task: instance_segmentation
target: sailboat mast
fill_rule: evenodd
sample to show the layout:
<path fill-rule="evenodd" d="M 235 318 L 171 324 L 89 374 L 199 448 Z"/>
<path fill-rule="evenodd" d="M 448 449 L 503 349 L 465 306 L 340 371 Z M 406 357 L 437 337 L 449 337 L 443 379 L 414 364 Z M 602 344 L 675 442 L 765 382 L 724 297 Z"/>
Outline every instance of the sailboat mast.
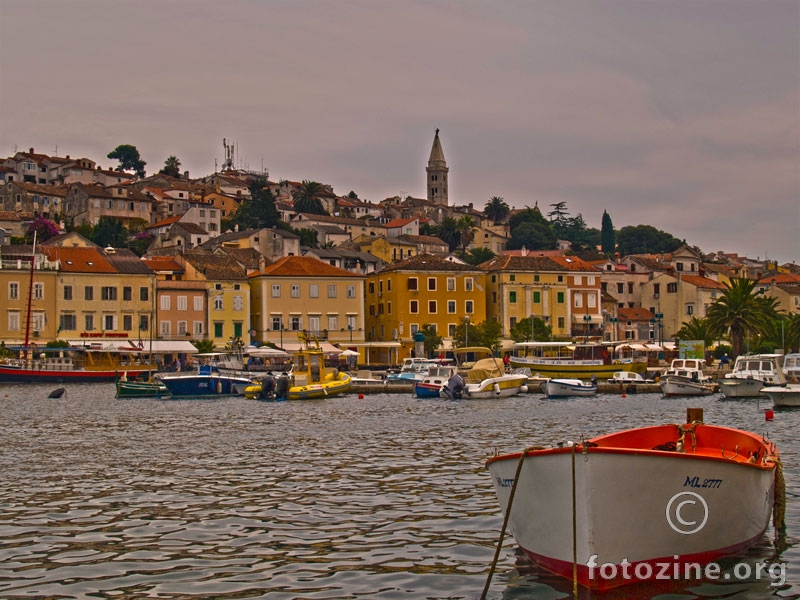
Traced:
<path fill-rule="evenodd" d="M 34 229 L 33 241 L 31 259 L 31 264 L 28 299 L 26 321 L 26 335 L 25 333 L 24 356 L 26 363 L 28 358 L 30 335 L 30 330 L 32 309 L 32 305 L 34 282 L 35 254 L 36 241 L 37 231 Z"/>

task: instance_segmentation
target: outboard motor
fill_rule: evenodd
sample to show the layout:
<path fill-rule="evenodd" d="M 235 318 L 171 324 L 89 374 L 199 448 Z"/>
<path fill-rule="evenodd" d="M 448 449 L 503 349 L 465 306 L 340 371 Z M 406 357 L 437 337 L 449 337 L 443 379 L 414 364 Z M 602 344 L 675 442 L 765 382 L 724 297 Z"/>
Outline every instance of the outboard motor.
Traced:
<path fill-rule="evenodd" d="M 261 378 L 261 390 L 259 394 L 259 398 L 265 400 L 273 400 L 275 397 L 276 384 L 275 379 L 271 374 L 265 376 Z"/>
<path fill-rule="evenodd" d="M 597 378 L 595 374 L 592 374 L 590 380 L 592 385 L 596 386 L 597 384 Z"/>
<path fill-rule="evenodd" d="M 277 380 L 275 383 L 275 388 L 274 397 L 279 400 L 286 399 L 289 387 L 289 378 L 287 374 L 283 373 Z"/>
<path fill-rule="evenodd" d="M 461 399 L 465 386 L 465 382 L 463 378 L 459 373 L 454 373 L 442 388 L 440 394 L 444 397 L 451 399 Z"/>

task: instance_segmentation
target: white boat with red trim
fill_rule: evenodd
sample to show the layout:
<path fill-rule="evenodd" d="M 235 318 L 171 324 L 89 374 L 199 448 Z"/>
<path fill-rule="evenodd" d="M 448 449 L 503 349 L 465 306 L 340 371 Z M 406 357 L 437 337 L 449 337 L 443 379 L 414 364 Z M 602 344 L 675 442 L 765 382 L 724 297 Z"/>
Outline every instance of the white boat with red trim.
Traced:
<path fill-rule="evenodd" d="M 684 566 L 696 563 L 703 565 L 754 544 L 767 530 L 775 496 L 776 476 L 780 478 L 778 451 L 770 441 L 753 433 L 697 422 L 644 427 L 596 437 L 588 441 L 551 448 L 535 447 L 514 453 L 493 456 L 486 462 L 502 510 L 507 513 L 510 530 L 518 544 L 533 561 L 553 572 L 573 580 L 574 567 L 578 584 L 595 589 L 606 589 L 656 577 L 660 563 L 666 562 L 684 572 Z M 775 503 L 777 523 L 782 523 L 781 503 Z"/>

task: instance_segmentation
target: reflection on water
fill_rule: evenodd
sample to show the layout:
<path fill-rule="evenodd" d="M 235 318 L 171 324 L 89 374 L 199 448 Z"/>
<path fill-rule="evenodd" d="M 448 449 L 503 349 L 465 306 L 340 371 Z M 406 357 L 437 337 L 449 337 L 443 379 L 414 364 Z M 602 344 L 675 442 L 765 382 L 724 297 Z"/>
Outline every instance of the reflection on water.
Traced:
<path fill-rule="evenodd" d="M 754 562 L 770 559 L 800 565 L 794 540 L 798 526 L 797 449 L 793 434 L 800 422 L 800 411 L 778 411 L 769 424 L 755 401 L 726 401 L 718 398 L 664 399 L 654 395 L 552 401 L 533 394 L 494 401 L 417 400 L 405 395 L 353 396 L 319 401 L 267 403 L 238 399 L 190 401 L 113 400 L 113 385 L 72 385 L 65 400 L 46 399 L 50 389 L 39 386 L 0 386 L 0 597 L 107 598 L 367 598 L 479 598 L 486 580 L 502 520 L 484 462 L 491 453 L 517 450 L 534 443 L 549 444 L 624 428 L 683 420 L 687 406 L 704 407 L 706 421 L 770 434 L 781 450 L 790 494 L 787 513 L 788 532 L 777 558 L 772 531 L 741 559 Z M 633 586 L 601 596 L 608 598 L 797 598 L 799 593 L 790 567 L 784 587 L 775 590 L 768 581 L 704 582 Z M 490 591 L 489 598 L 570 598 L 571 584 L 536 568 L 518 553 L 513 538 L 508 535 Z"/>

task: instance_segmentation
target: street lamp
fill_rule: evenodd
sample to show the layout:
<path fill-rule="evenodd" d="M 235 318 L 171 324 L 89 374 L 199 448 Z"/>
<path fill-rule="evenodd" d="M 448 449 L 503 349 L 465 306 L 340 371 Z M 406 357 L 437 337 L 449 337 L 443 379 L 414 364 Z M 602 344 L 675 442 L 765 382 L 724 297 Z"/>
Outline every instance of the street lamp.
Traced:
<path fill-rule="evenodd" d="M 658 329 L 658 342 L 657 340 L 658 345 L 662 345 L 663 335 L 663 320 L 664 316 L 663 313 L 655 313 L 655 317 L 657 321 Z"/>
<path fill-rule="evenodd" d="M 353 328 L 351 324 L 348 324 L 347 328 L 348 327 L 350 339 L 350 343 L 352 344 L 352 334 Z"/>
<path fill-rule="evenodd" d="M 280 346 L 282 350 L 283 348 L 283 332 L 284 328 L 283 319 L 281 315 L 280 320 Z"/>
<path fill-rule="evenodd" d="M 469 316 L 465 316 L 464 318 L 465 326 L 465 347 L 468 347 L 468 334 L 469 320 Z"/>
<path fill-rule="evenodd" d="M 588 314 L 587 314 L 583 316 L 583 319 L 586 325 L 585 330 L 585 340 L 588 344 L 589 336 L 589 329 L 591 318 L 592 317 Z"/>
<path fill-rule="evenodd" d="M 531 342 L 535 342 L 535 315 L 532 314 L 530 317 L 531 321 Z"/>
<path fill-rule="evenodd" d="M 616 341 L 617 337 L 618 337 L 617 332 L 617 330 L 619 319 L 618 317 L 610 317 L 609 320 L 612 325 L 612 341 Z"/>

